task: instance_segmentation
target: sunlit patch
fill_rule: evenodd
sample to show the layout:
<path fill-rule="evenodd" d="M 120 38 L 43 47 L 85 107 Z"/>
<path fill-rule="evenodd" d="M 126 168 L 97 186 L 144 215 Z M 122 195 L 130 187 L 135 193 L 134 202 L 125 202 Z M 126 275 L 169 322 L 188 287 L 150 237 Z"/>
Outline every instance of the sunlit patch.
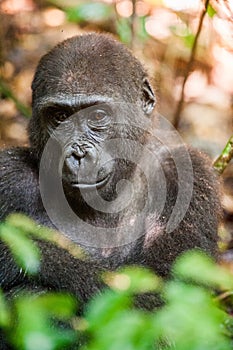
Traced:
<path fill-rule="evenodd" d="M 200 1 L 198 0 L 181 0 L 177 1 L 171 0 L 163 0 L 164 4 L 168 7 L 176 11 L 193 10 L 198 10 L 200 6 Z"/>
<path fill-rule="evenodd" d="M 51 27 L 56 27 L 62 25 L 65 21 L 66 17 L 64 12 L 58 9 L 50 8 L 48 10 L 47 8 L 43 14 L 43 17 L 45 24 Z"/>
<path fill-rule="evenodd" d="M 130 17 L 132 15 L 133 11 L 133 9 L 132 2 L 128 0 L 124 0 L 126 1 L 122 1 L 116 4 L 116 9 L 119 15 L 123 17 Z"/>
<path fill-rule="evenodd" d="M 138 1 L 136 4 L 136 14 L 139 16 L 144 16 L 148 15 L 150 8 L 150 6 L 146 3 L 143 1 Z"/>
<path fill-rule="evenodd" d="M 220 35 L 222 43 L 223 43 L 225 47 L 229 47 L 231 50 L 231 48 L 233 44 L 233 25 L 232 21 L 227 21 L 224 19 L 223 19 L 216 16 L 213 19 L 213 26 L 217 33 Z"/>
<path fill-rule="evenodd" d="M 185 94 L 186 98 L 190 99 L 200 97 L 198 96 L 202 96 L 202 94 L 204 94 L 207 87 L 207 76 L 203 73 L 200 71 L 195 71 L 190 74 L 186 84 L 185 87 Z"/>
<path fill-rule="evenodd" d="M 1 11 L 5 12 L 11 15 L 15 14 L 21 11 L 32 11 L 34 8 L 34 3 L 31 1 L 33 0 L 4 0 L 0 5 L 0 7 Z"/>
<path fill-rule="evenodd" d="M 233 57 L 232 53 L 231 53 L 225 49 L 217 45 L 215 45 L 213 49 L 213 54 L 216 61 L 216 63 L 213 69 L 213 71 L 212 75 L 214 83 L 225 91 L 229 93 L 233 93 L 233 79 L 232 74 L 228 73 L 233 71 Z"/>
<path fill-rule="evenodd" d="M 177 16 L 169 11 L 168 11 L 164 9 L 156 9 L 153 13 L 153 15 L 147 18 L 146 21 L 145 27 L 147 32 L 158 39 L 165 39 L 171 36 L 171 26 L 177 24 Z"/>
<path fill-rule="evenodd" d="M 108 275 L 107 273 L 106 280 L 107 284 L 112 288 L 117 289 L 122 291 L 126 290 L 130 287 L 131 283 L 130 277 L 126 274 L 122 273 L 117 274 L 113 274 L 109 273 Z"/>

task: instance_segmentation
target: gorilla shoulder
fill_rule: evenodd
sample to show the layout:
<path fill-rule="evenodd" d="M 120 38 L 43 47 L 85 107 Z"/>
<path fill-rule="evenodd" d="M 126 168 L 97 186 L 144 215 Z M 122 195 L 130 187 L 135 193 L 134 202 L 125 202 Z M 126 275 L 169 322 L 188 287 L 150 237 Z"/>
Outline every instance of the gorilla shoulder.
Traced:
<path fill-rule="evenodd" d="M 30 148 L 13 148 L 0 151 L 0 209 L 1 207 L 0 216 L 0 220 L 3 220 L 8 214 L 16 212 L 21 212 L 33 217 L 36 218 L 40 203 L 40 197 L 38 185 L 38 177 L 35 160 Z"/>

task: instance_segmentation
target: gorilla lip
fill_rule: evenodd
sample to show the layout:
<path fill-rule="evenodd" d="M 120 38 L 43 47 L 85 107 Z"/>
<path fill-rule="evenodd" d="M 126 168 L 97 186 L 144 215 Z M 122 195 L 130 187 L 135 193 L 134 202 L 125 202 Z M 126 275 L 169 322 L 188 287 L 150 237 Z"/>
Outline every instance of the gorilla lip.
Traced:
<path fill-rule="evenodd" d="M 72 183 L 72 187 L 78 188 L 81 189 L 88 189 L 86 190 L 98 189 L 102 187 L 109 181 L 111 174 L 108 174 L 106 177 L 101 180 L 94 183 Z"/>

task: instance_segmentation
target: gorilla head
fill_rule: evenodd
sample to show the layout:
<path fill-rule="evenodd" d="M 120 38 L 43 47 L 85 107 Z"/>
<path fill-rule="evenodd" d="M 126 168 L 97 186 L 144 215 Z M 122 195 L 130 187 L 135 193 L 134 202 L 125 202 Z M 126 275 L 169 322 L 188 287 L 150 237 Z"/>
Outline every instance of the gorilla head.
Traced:
<path fill-rule="evenodd" d="M 90 34 L 71 38 L 59 44 L 40 60 L 32 85 L 33 97 L 33 116 L 30 125 L 30 138 L 32 147 L 40 154 L 44 147 L 48 137 L 48 127 L 57 125 L 76 112 L 91 106 L 88 121 L 80 121 L 81 134 L 96 132 L 97 139 L 102 130 L 106 131 L 111 118 L 109 110 L 99 110 L 98 105 L 106 105 L 113 102 L 119 105 L 125 103 L 134 105 L 140 111 L 148 115 L 152 112 L 155 104 L 155 99 L 153 91 L 148 81 L 146 73 L 139 61 L 128 51 L 126 47 L 107 35 Z M 78 148 L 79 152 L 87 154 L 84 147 Z M 81 146 L 83 142 L 75 141 Z"/>
<path fill-rule="evenodd" d="M 132 179 L 140 155 L 134 147 L 129 145 L 129 140 L 144 143 L 146 139 L 146 129 L 139 127 L 140 122 L 152 113 L 155 103 L 155 97 L 144 69 L 137 59 L 133 57 L 126 47 L 107 35 L 90 34 L 71 38 L 58 45 L 42 58 L 39 64 L 32 84 L 33 96 L 33 116 L 30 123 L 30 139 L 32 148 L 39 159 L 50 136 L 57 141 L 61 151 L 62 165 L 55 165 L 52 159 L 57 151 L 55 146 L 46 161 L 46 168 L 50 168 L 55 172 L 60 169 L 64 190 L 70 206 L 81 219 L 94 221 L 103 226 L 114 226 L 130 211 L 125 202 L 125 196 L 121 197 L 121 203 L 111 202 L 117 199 L 119 191 L 123 194 L 125 188 L 121 180 Z M 137 211 L 143 207 L 145 198 L 144 191 L 140 201 L 137 197 L 135 205 Z M 52 195 L 51 202 L 60 202 Z M 116 206 L 110 210 L 110 202 Z M 97 197 L 102 202 L 97 206 Z"/>

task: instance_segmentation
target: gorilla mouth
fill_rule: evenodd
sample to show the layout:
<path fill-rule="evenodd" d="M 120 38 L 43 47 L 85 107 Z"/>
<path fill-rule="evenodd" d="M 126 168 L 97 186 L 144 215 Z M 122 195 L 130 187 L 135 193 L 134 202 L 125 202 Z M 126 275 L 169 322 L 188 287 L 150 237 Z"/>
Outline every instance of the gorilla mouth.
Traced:
<path fill-rule="evenodd" d="M 99 189 L 106 185 L 110 178 L 111 174 L 112 173 L 110 173 L 102 179 L 92 183 L 90 182 L 74 182 L 71 184 L 72 186 L 73 187 L 81 189 L 90 190 L 95 189 Z"/>

